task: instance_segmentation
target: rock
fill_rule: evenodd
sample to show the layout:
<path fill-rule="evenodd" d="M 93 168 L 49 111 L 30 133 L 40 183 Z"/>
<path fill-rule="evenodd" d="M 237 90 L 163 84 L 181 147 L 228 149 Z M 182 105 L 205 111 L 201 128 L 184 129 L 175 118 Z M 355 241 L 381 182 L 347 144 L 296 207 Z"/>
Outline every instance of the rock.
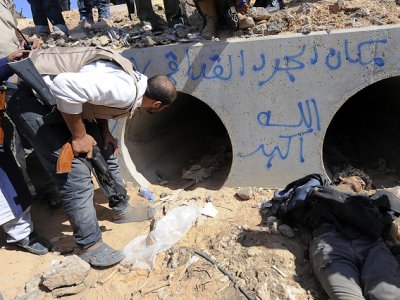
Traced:
<path fill-rule="evenodd" d="M 110 42 L 110 40 L 108 36 L 102 35 L 98 38 L 101 46 L 105 46 L 109 44 Z"/>
<path fill-rule="evenodd" d="M 337 0 L 334 4 L 329 7 L 330 11 L 331 12 L 336 14 L 337 13 L 344 9 L 344 0 Z"/>
<path fill-rule="evenodd" d="M 57 298 L 70 295 L 75 295 L 85 290 L 86 288 L 86 287 L 82 282 L 81 284 L 74 286 L 63 287 L 54 289 L 52 292 L 52 296 Z"/>
<path fill-rule="evenodd" d="M 175 33 L 178 38 L 182 38 L 187 36 L 186 35 L 189 33 L 189 29 L 183 26 L 178 26 L 180 27 L 176 28 Z"/>
<path fill-rule="evenodd" d="M 278 227 L 279 232 L 284 236 L 288 237 L 289 238 L 293 238 L 295 235 L 292 228 L 289 226 L 285 224 L 283 224 Z"/>
<path fill-rule="evenodd" d="M 69 37 L 70 40 L 75 41 L 83 40 L 87 38 L 87 34 L 84 32 L 78 32 L 71 34 Z"/>
<path fill-rule="evenodd" d="M 266 32 L 267 26 L 265 23 L 261 23 L 257 25 L 252 29 L 255 34 L 264 34 L 265 30 Z"/>
<path fill-rule="evenodd" d="M 156 42 L 149 36 L 145 36 L 142 41 L 143 41 L 143 42 L 147 47 L 151 47 L 156 45 Z"/>
<path fill-rule="evenodd" d="M 281 32 L 287 26 L 282 22 L 277 21 L 273 23 L 268 25 L 266 30 L 265 33 L 269 35 L 277 34 Z"/>
<path fill-rule="evenodd" d="M 263 253 L 262 249 L 261 249 L 258 247 L 250 247 L 247 252 L 247 255 L 250 257 L 258 256 Z"/>
<path fill-rule="evenodd" d="M 355 12 L 354 16 L 357 17 L 366 17 L 370 15 L 371 14 L 369 9 L 364 7 L 361 8 L 360 8 Z"/>
<path fill-rule="evenodd" d="M 362 25 L 357 19 L 353 18 L 350 19 L 345 22 L 345 25 L 353 28 L 357 28 L 362 26 Z"/>
<path fill-rule="evenodd" d="M 313 5 L 307 2 L 301 4 L 297 11 L 298 14 L 309 14 L 311 11 L 313 7 Z"/>
<path fill-rule="evenodd" d="M 28 293 L 35 290 L 39 288 L 40 283 L 41 285 L 42 278 L 41 280 L 42 275 L 40 274 L 36 274 L 28 280 L 25 285 L 25 292 Z"/>
<path fill-rule="evenodd" d="M 248 200 L 252 198 L 253 196 L 253 192 L 252 188 L 246 187 L 244 188 L 240 188 L 238 192 L 236 193 L 237 197 L 241 200 Z"/>
<path fill-rule="evenodd" d="M 266 8 L 262 7 L 251 7 L 246 15 L 247 16 L 251 17 L 254 21 L 269 20 L 271 16 L 271 15 Z"/>
<path fill-rule="evenodd" d="M 28 293 L 23 294 L 15 297 L 14 300 L 35 300 L 44 298 L 42 296 L 47 294 L 38 289 L 35 290 L 33 290 Z"/>
<path fill-rule="evenodd" d="M 42 277 L 44 286 L 51 290 L 60 287 L 76 285 L 80 284 L 84 281 L 88 274 L 90 270 L 90 265 L 75 255 L 72 255 L 55 262 L 55 265 L 50 269 L 44 273 Z"/>
<path fill-rule="evenodd" d="M 307 24 L 302 26 L 298 29 L 298 33 L 307 34 L 311 33 L 312 31 L 312 26 L 311 24 Z"/>
<path fill-rule="evenodd" d="M 58 47 L 64 47 L 66 46 L 66 42 L 64 38 L 59 38 L 61 39 L 57 39 L 55 42 L 55 45 Z"/>
<path fill-rule="evenodd" d="M 209 195 L 209 196 L 206 197 L 206 202 L 213 202 L 213 197 Z"/>

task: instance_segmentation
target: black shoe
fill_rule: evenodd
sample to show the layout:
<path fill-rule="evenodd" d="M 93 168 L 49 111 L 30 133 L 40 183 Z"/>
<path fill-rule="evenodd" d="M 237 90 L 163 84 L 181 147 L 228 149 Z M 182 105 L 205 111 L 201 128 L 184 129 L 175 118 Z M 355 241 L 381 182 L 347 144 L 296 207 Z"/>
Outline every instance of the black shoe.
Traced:
<path fill-rule="evenodd" d="M 50 246 L 49 242 L 35 233 L 33 231 L 29 236 L 15 243 L 19 247 L 23 248 L 29 252 L 38 255 L 43 255 L 49 252 Z"/>
<path fill-rule="evenodd" d="M 156 16 L 142 21 L 143 27 L 150 26 L 151 29 L 149 30 L 154 31 L 163 31 L 169 28 L 167 24 L 162 18 L 157 15 Z M 144 30 L 146 30 L 145 28 Z"/>
<path fill-rule="evenodd" d="M 176 17 L 172 18 L 169 22 L 168 20 L 168 26 L 175 29 L 179 27 L 185 26 L 184 25 L 184 21 L 182 17 Z"/>

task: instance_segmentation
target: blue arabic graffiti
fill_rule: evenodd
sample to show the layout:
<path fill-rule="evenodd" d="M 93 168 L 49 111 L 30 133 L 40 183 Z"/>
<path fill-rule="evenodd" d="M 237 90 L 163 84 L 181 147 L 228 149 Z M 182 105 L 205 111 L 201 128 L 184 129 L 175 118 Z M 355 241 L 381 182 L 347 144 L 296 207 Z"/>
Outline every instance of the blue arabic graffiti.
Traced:
<path fill-rule="evenodd" d="M 264 112 L 260 112 L 257 116 L 257 121 L 260 126 L 265 127 L 278 127 L 288 129 L 296 129 L 292 134 L 280 135 L 276 137 L 278 140 L 276 144 L 269 150 L 267 144 L 261 144 L 253 151 L 246 153 L 239 152 L 238 156 L 242 158 L 252 156 L 258 153 L 262 154 L 266 160 L 266 168 L 271 169 L 273 165 L 272 163 L 275 158 L 279 158 L 282 160 L 286 160 L 292 152 L 292 145 L 294 140 L 298 139 L 299 143 L 299 162 L 303 164 L 305 160 L 303 150 L 305 136 L 321 130 L 320 119 L 317 104 L 314 98 L 303 102 L 299 102 L 297 103 L 299 115 L 299 120 L 294 123 L 280 123 L 272 121 L 272 111 L 270 110 Z M 284 145 L 279 145 L 280 141 Z"/>
<path fill-rule="evenodd" d="M 311 46 L 302 45 L 297 52 L 285 54 L 284 56 L 267 59 L 267 55 L 263 52 L 255 55 L 253 51 L 249 55 L 241 48 L 237 54 L 233 53 L 222 55 L 219 53 L 213 53 L 199 63 L 194 61 L 190 49 L 185 49 L 185 56 L 186 64 L 179 65 L 178 60 L 178 55 L 173 51 L 169 51 L 165 56 L 168 70 L 166 75 L 176 84 L 176 74 L 180 72 L 192 81 L 205 80 L 217 80 L 230 81 L 236 76 L 243 77 L 248 74 L 246 71 L 246 65 L 252 66 L 250 70 L 254 73 L 259 73 L 266 77 L 258 82 L 258 86 L 262 87 L 266 85 L 281 74 L 288 79 L 291 84 L 296 81 L 299 71 L 303 70 L 308 66 L 317 66 L 321 60 L 320 68 L 325 67 L 331 71 L 336 71 L 343 67 L 344 61 L 348 64 L 359 64 L 360 66 L 375 65 L 382 68 L 385 64 L 383 53 L 379 51 L 379 46 L 387 44 L 388 40 L 385 37 L 380 39 L 363 41 L 358 43 L 351 47 L 348 39 L 344 39 L 342 47 L 324 49 L 315 44 Z M 269 60 L 272 64 L 268 64 Z"/>

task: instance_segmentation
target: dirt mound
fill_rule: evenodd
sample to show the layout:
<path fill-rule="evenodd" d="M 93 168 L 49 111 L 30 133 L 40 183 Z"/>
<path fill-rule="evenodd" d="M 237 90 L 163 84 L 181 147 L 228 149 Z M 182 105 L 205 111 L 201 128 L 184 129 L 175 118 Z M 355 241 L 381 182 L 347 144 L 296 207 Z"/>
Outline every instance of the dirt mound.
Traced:
<path fill-rule="evenodd" d="M 370 0 L 366 1 L 358 0 L 346 1 L 342 0 L 308 1 L 286 1 L 286 8 L 274 13 L 269 13 L 264 7 L 250 7 L 249 15 L 253 17 L 256 22 L 256 26 L 246 30 L 239 30 L 234 32 L 228 29 L 221 29 L 219 33 L 219 39 L 225 40 L 281 34 L 298 33 L 308 34 L 313 31 L 330 31 L 334 29 L 353 28 L 389 24 L 396 24 L 400 22 L 400 12 L 395 0 Z M 143 48 L 174 43 L 188 43 L 202 40 L 199 34 L 202 27 L 202 19 L 195 7 L 192 0 L 185 0 L 183 3 L 186 26 L 175 29 L 170 28 L 162 32 L 153 32 L 143 31 L 139 19 L 132 15 L 132 21 L 128 16 L 126 5 L 112 6 L 112 17 L 107 26 L 99 28 L 84 29 L 79 27 L 79 14 L 77 10 L 68 11 L 63 13 L 70 32 L 70 36 L 46 36 L 42 38 L 46 46 L 101 46 L 116 49 L 131 47 Z M 33 20 L 21 19 L 18 25 L 24 29 L 24 33 L 34 34 Z M 159 4 L 155 4 L 154 9 L 165 20 L 164 8 Z M 95 11 L 95 21 L 97 16 Z"/>

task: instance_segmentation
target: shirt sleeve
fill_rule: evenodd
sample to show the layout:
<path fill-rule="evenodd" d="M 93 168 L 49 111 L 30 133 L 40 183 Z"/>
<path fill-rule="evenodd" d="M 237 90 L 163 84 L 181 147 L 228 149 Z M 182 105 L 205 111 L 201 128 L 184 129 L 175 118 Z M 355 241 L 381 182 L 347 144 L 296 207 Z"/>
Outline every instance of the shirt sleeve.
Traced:
<path fill-rule="evenodd" d="M 123 70 L 118 68 L 108 69 L 103 69 L 94 67 L 83 72 L 75 73 L 62 73 L 55 77 L 49 87 L 57 102 L 57 106 L 60 111 L 71 114 L 78 114 L 82 112 L 82 105 L 87 102 L 96 105 L 101 105 L 119 108 L 126 108 L 131 106 L 136 96 L 136 87 L 133 78 Z"/>
<path fill-rule="evenodd" d="M 7 58 L 8 57 L 5 57 L 0 59 L 0 84 L 2 80 L 3 81 L 7 80 L 9 77 L 13 75 L 13 72 L 11 68 L 9 67 L 8 62 L 9 62 Z"/>

